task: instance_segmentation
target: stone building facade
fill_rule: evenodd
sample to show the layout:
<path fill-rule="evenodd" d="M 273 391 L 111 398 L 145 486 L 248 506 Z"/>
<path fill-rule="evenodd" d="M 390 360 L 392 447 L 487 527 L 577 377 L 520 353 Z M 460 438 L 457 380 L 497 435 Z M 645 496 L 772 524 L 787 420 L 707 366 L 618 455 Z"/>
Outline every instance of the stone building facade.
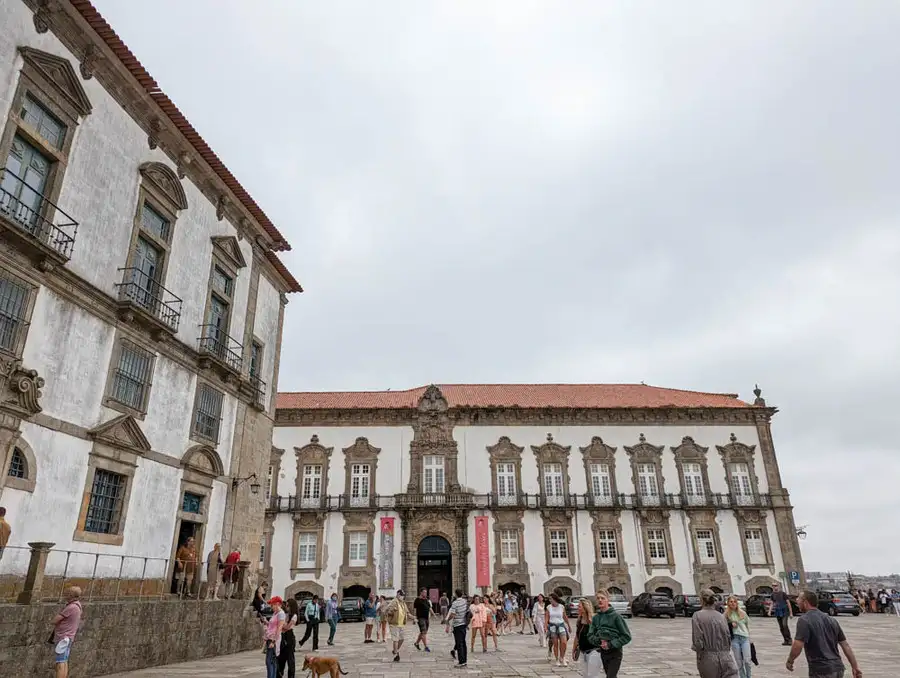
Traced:
<path fill-rule="evenodd" d="M 629 596 L 645 591 L 692 593 L 707 585 L 724 592 L 754 593 L 780 581 L 788 585 L 791 571 L 804 572 L 788 492 L 782 483 L 769 424 L 777 409 L 767 406 L 758 389 L 752 405 L 732 395 L 688 392 L 641 385 L 434 385 L 406 391 L 357 393 L 282 393 L 278 395 L 262 568 L 276 591 L 292 595 L 315 593 L 361 594 L 371 590 L 388 595 L 397 589 L 496 589 L 511 585 L 547 592 L 559 586 L 581 595 L 606 586 Z"/>
<path fill-rule="evenodd" d="M 0 427 L 0 505 L 7 507 L 13 547 L 35 541 L 56 543 L 56 548 L 112 556 L 107 559 L 71 558 L 68 575 L 109 575 L 136 576 L 144 557 L 151 561 L 145 576 L 171 576 L 173 554 L 181 541 L 193 535 L 203 556 L 215 542 L 239 546 L 253 560 L 259 552 L 264 507 L 261 493 L 253 494 L 252 475 L 264 478 L 269 461 L 283 317 L 288 293 L 302 291 L 275 253 L 289 248 L 284 238 L 88 1 L 5 0 L 0 11 Z M 0 563 L 0 575 L 14 576 L 27 565 L 28 552 L 9 549 Z M 63 559 L 50 559 L 48 569 L 62 568 Z"/>

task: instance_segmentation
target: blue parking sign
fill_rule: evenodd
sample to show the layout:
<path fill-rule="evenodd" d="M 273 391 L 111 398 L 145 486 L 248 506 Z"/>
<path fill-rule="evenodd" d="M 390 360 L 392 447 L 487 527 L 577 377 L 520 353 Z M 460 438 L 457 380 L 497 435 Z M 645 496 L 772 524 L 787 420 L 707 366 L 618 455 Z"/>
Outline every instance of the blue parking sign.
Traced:
<path fill-rule="evenodd" d="M 791 571 L 790 574 L 790 579 L 793 585 L 799 585 L 800 581 L 800 576 L 799 572 L 795 571 Z"/>

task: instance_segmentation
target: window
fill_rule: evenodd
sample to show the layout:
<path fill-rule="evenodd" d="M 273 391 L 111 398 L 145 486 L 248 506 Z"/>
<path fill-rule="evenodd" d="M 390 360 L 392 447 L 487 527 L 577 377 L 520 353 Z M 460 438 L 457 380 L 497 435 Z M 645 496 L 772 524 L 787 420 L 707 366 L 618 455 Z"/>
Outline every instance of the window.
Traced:
<path fill-rule="evenodd" d="M 704 564 L 715 564 L 717 561 L 716 549 L 713 531 L 708 529 L 696 530 L 696 536 L 699 553 L 700 562 Z"/>
<path fill-rule="evenodd" d="M 444 456 L 426 455 L 423 460 L 424 480 L 424 494 L 441 494 L 445 492 Z"/>
<path fill-rule="evenodd" d="M 305 500 L 317 500 L 321 498 L 322 484 L 322 465 L 307 465 L 303 467 L 303 473 L 302 498 Z"/>
<path fill-rule="evenodd" d="M 687 498 L 687 502 L 694 505 L 701 504 L 705 494 L 701 465 L 698 463 L 684 463 L 683 469 L 684 492 Z"/>
<path fill-rule="evenodd" d="M 363 567 L 367 565 L 368 533 L 364 532 L 351 532 L 349 535 L 349 566 L 354 567 Z"/>
<path fill-rule="evenodd" d="M 360 463 L 351 465 L 351 505 L 358 506 L 365 506 L 369 504 L 370 490 L 370 465 L 365 463 Z"/>
<path fill-rule="evenodd" d="M 316 566 L 317 550 L 317 535 L 314 533 L 300 533 L 298 539 L 298 568 L 303 569 L 314 569 Z"/>
<path fill-rule="evenodd" d="M 563 502 L 563 473 L 562 464 L 558 463 L 547 463 L 543 465 L 545 501 L 550 505 L 561 505 Z"/>
<path fill-rule="evenodd" d="M 519 560 L 519 540 L 518 531 L 514 530 L 502 530 L 500 533 L 501 564 L 518 564 Z"/>
<path fill-rule="evenodd" d="M 550 540 L 550 556 L 551 564 L 567 564 L 569 561 L 568 539 L 566 530 L 549 530 Z"/>
<path fill-rule="evenodd" d="M 516 503 L 517 492 L 516 485 L 516 464 L 511 462 L 502 462 L 497 464 L 497 480 L 498 502 L 502 505 L 511 505 Z"/>
<path fill-rule="evenodd" d="M 134 411 L 142 413 L 146 411 L 151 383 L 154 360 L 153 354 L 140 348 L 129 341 L 124 339 L 120 341 L 117 360 L 112 377 L 110 396 L 112 400 Z"/>
<path fill-rule="evenodd" d="M 183 498 L 182 511 L 187 513 L 200 514 L 204 497 L 201 495 L 189 492 L 185 492 Z"/>
<path fill-rule="evenodd" d="M 0 276 L 0 350 L 14 356 L 19 356 L 24 346 L 27 329 L 29 325 L 31 294 L 30 288 L 5 276 Z"/>
<path fill-rule="evenodd" d="M 732 493 L 739 504 L 751 503 L 752 498 L 752 487 L 750 477 L 749 466 L 745 463 L 733 463 L 731 466 L 731 471 Z"/>
<path fill-rule="evenodd" d="M 762 530 L 753 528 L 744 529 L 744 536 L 746 544 L 749 562 L 751 564 L 765 564 L 767 559 L 765 549 Z"/>
<path fill-rule="evenodd" d="M 96 469 L 92 485 L 85 524 L 85 531 L 103 534 L 115 534 L 119 532 L 119 520 L 122 508 L 122 500 L 126 483 L 126 476 L 100 469 Z"/>
<path fill-rule="evenodd" d="M 145 195 L 139 202 L 138 213 L 135 223 L 132 246 L 121 289 L 122 295 L 153 316 L 166 322 L 173 329 L 177 329 L 177 319 L 174 315 L 180 316 L 180 300 L 173 296 L 163 287 L 170 245 L 171 227 L 171 220 L 150 203 L 150 198 Z"/>
<path fill-rule="evenodd" d="M 615 530 L 599 530 L 597 534 L 601 563 L 606 564 L 614 564 L 618 563 L 617 541 Z"/>
<path fill-rule="evenodd" d="M 30 95 L 25 95 L 20 114 L 21 120 L 45 141 L 57 149 L 61 149 L 65 138 L 66 126 L 54 117 L 49 111 Z"/>
<path fill-rule="evenodd" d="M 141 211 L 141 222 L 142 230 L 164 241 L 169 241 L 170 222 L 158 211 L 151 206 L 148 202 L 144 201 Z"/>
<path fill-rule="evenodd" d="M 653 564 L 663 564 L 667 563 L 667 553 L 665 535 L 664 530 L 658 529 L 647 529 L 647 544 L 649 560 Z"/>
<path fill-rule="evenodd" d="M 214 265 L 210 281 L 210 294 L 203 336 L 204 341 L 200 347 L 220 358 L 225 359 L 227 351 L 232 350 L 228 334 L 229 330 L 231 305 L 233 288 L 233 278 L 218 265 Z"/>
<path fill-rule="evenodd" d="M 638 464 L 637 469 L 638 473 L 639 493 L 642 500 L 645 504 L 650 504 L 654 505 L 658 504 L 660 499 L 657 479 L 656 468 L 655 464 Z"/>
<path fill-rule="evenodd" d="M 603 505 L 612 505 L 612 485 L 609 465 L 604 463 L 591 463 L 589 468 L 590 474 L 591 492 L 595 503 Z"/>
<path fill-rule="evenodd" d="M 274 490 L 274 467 L 270 465 L 267 472 L 266 489 L 266 502 L 268 503 L 269 499 L 273 496 Z"/>
<path fill-rule="evenodd" d="M 19 448 L 14 448 L 12 458 L 9 465 L 8 476 L 14 478 L 24 479 L 28 477 L 27 468 L 27 464 L 25 456 Z"/>
<path fill-rule="evenodd" d="M 194 418 L 193 433 L 198 436 L 214 443 L 218 442 L 223 400 L 223 393 L 202 382 L 198 388 L 198 392 Z"/>

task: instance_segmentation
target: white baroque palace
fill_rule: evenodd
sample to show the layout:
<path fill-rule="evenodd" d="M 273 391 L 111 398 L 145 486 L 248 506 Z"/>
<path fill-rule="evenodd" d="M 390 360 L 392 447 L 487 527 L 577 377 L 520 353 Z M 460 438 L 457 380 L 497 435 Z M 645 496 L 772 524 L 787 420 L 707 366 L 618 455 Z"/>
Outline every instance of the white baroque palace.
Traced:
<path fill-rule="evenodd" d="M 151 559 L 147 577 L 170 575 L 175 548 L 193 535 L 203 556 L 217 540 L 240 546 L 254 563 L 259 552 L 264 496 L 253 494 L 253 474 L 264 479 L 269 457 L 285 295 L 301 289 L 274 252 L 289 248 L 284 238 L 88 1 L 1 0 L 0 7 L 0 393 L 0 499 L 12 528 L 10 547 L 49 541 L 58 549 L 110 555 L 109 559 L 71 557 L 68 575 L 139 576 L 143 558 Z M 8 549 L 0 565 L 0 575 L 22 574 L 28 552 Z M 48 574 L 59 574 L 65 559 L 49 559 Z"/>
<path fill-rule="evenodd" d="M 804 571 L 787 490 L 783 487 L 769 426 L 776 409 L 766 405 L 758 389 L 752 405 L 732 395 L 700 393 L 637 385 L 435 385 L 400 392 L 282 393 L 278 395 L 262 570 L 276 591 L 292 595 L 337 592 L 344 595 L 405 590 L 496 589 L 516 583 L 534 592 L 564 588 L 577 596 L 605 586 L 629 596 L 648 590 L 690 594 L 707 585 L 724 592 L 752 593 Z"/>

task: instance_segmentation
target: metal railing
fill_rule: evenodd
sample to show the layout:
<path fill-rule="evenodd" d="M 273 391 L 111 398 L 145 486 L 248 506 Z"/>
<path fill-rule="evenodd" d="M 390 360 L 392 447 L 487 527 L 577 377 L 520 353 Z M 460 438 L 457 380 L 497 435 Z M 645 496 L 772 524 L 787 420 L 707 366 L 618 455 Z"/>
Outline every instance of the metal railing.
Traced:
<path fill-rule="evenodd" d="M 253 392 L 254 403 L 259 407 L 263 408 L 265 404 L 266 389 L 267 387 L 266 382 L 261 379 L 258 375 L 250 374 L 249 379 L 250 386 Z"/>
<path fill-rule="evenodd" d="M 78 227 L 78 222 L 8 169 L 4 168 L 0 170 L 0 215 L 19 229 L 58 253 L 67 261 L 71 258 Z"/>
<path fill-rule="evenodd" d="M 122 282 L 116 285 L 119 291 L 119 300 L 124 301 L 129 301 L 169 327 L 173 332 L 177 332 L 181 316 L 182 300 L 170 291 L 165 288 L 156 280 L 138 268 L 131 267 L 118 269 L 122 274 Z"/>
<path fill-rule="evenodd" d="M 205 562 L 195 562 L 193 568 L 183 568 L 187 572 L 193 569 L 193 576 L 178 578 L 174 568 L 170 571 L 170 559 L 139 556 L 105 554 L 71 550 L 50 549 L 47 553 L 42 586 L 31 602 L 54 602 L 63 601 L 67 587 L 77 586 L 82 590 L 81 599 L 85 601 L 151 600 L 182 598 L 204 599 L 208 590 Z M 7 546 L 0 561 L 0 603 L 15 603 L 26 589 L 26 577 L 33 550 L 30 546 Z M 223 593 L 222 568 L 216 568 L 216 593 Z M 244 576 L 243 570 L 247 564 L 233 566 L 239 569 L 235 580 L 240 581 Z M 238 591 L 238 584 L 234 583 L 234 591 Z"/>
<path fill-rule="evenodd" d="M 215 325 L 208 324 L 200 326 L 201 335 L 198 341 L 199 352 L 213 357 L 235 372 L 241 372 L 243 346 Z"/>

